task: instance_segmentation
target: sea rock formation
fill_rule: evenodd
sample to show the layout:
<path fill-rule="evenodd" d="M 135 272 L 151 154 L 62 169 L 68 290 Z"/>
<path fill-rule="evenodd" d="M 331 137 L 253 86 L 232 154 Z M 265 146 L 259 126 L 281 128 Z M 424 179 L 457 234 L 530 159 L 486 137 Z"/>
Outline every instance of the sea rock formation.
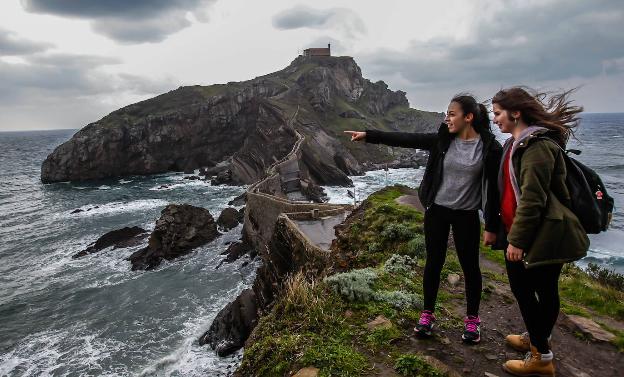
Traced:
<path fill-rule="evenodd" d="M 79 130 L 71 139 L 56 148 L 42 163 L 41 182 L 78 181 L 132 175 L 143 175 L 173 171 L 192 172 L 197 169 L 215 184 L 250 184 L 263 177 L 267 168 L 288 153 L 297 139 L 296 131 L 308 136 L 302 157 L 316 184 L 350 184 L 347 174 L 359 174 L 382 163 L 395 163 L 400 155 L 413 153 L 406 150 L 391 154 L 386 147 L 366 147 L 350 142 L 342 131 L 348 128 L 358 129 L 373 128 L 409 131 L 434 131 L 443 115 L 411 109 L 404 92 L 390 90 L 383 81 L 372 82 L 362 77 L 360 69 L 352 57 L 304 57 L 300 56 L 284 69 L 246 81 L 206 86 L 185 86 L 117 110 Z"/>
<path fill-rule="evenodd" d="M 220 235 L 213 217 L 207 209 L 184 204 L 170 204 L 161 211 L 161 217 L 157 220 L 155 228 L 149 237 L 148 246 L 137 251 L 127 258 L 132 264 L 132 270 L 148 270 L 157 267 L 163 259 L 170 260 L 186 254 L 195 248 L 211 241 Z"/>
<path fill-rule="evenodd" d="M 128 247 L 138 245 L 147 235 L 146 230 L 134 225 L 133 227 L 126 227 L 108 232 L 103 235 L 85 249 L 77 253 L 72 256 L 73 259 L 79 258 L 102 250 L 108 247 L 113 246 L 114 249 Z"/>
<path fill-rule="evenodd" d="M 217 220 L 217 224 L 219 228 L 225 231 L 235 228 L 238 224 L 243 222 L 244 214 L 232 207 L 227 207 L 222 211 Z"/>

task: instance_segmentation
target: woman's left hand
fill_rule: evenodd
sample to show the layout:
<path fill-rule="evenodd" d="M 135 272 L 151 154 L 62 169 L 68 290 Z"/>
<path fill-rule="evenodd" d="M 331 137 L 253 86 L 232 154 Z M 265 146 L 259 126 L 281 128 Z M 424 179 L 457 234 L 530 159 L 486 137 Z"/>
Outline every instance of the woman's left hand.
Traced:
<path fill-rule="evenodd" d="M 483 244 L 486 246 L 491 246 L 495 244 L 497 238 L 495 233 L 487 231 L 484 231 L 483 236 Z"/>
<path fill-rule="evenodd" d="M 522 260 L 523 256 L 523 249 L 518 248 L 510 244 L 509 244 L 506 252 L 507 254 L 507 259 L 510 261 L 514 262 Z"/>

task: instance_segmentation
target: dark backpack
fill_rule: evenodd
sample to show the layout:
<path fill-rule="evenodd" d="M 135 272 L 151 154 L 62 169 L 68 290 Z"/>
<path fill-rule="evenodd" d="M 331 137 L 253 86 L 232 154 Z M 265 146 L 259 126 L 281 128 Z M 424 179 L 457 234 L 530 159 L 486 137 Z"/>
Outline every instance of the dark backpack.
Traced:
<path fill-rule="evenodd" d="M 569 153 L 580 154 L 580 150 L 565 150 L 556 142 L 549 138 L 545 137 L 559 147 L 565 153 L 562 153 L 566 166 L 566 185 L 570 194 L 571 200 L 570 210 L 576 215 L 586 232 L 592 234 L 596 234 L 607 230 L 611 221 L 614 204 L 614 199 L 608 195 L 607 191 L 599 175 L 592 169 L 583 164 L 577 160 L 569 156 Z"/>

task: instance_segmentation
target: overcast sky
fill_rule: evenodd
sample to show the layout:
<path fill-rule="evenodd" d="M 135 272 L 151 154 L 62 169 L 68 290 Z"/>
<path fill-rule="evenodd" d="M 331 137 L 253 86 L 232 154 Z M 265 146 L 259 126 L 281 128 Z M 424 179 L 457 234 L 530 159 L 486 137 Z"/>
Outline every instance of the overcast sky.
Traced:
<path fill-rule="evenodd" d="M 487 101 L 500 87 L 522 84 L 550 91 L 582 86 L 573 98 L 589 112 L 624 112 L 624 2 L 620 0 L 487 0 L 385 1 L 191 0 L 2 0 L 0 4 L 0 130 L 79 128 L 122 106 L 186 85 L 223 83 L 244 80 L 281 69 L 290 63 L 303 48 L 332 45 L 332 54 L 353 56 L 368 79 L 386 81 L 392 90 L 405 90 L 412 107 L 443 112 L 453 94 L 468 91 Z"/>

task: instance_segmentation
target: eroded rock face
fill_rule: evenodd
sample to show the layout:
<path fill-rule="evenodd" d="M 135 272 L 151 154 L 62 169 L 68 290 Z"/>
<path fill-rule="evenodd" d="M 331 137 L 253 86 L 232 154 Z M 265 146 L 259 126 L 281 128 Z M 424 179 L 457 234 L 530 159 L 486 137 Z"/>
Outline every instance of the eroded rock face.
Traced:
<path fill-rule="evenodd" d="M 123 248 L 138 245 L 147 235 L 146 230 L 145 230 L 137 226 L 132 227 L 126 227 L 108 232 L 103 235 L 85 249 L 77 253 L 72 256 L 73 259 L 79 258 L 102 250 L 113 245 L 113 248 Z"/>
<path fill-rule="evenodd" d="M 406 131 L 435 131 L 443 115 L 410 109 L 404 92 L 390 90 L 382 80 L 374 83 L 362 77 L 360 68 L 351 57 L 298 57 L 285 69 L 247 81 L 207 86 L 186 86 L 117 110 L 98 121 L 88 124 L 50 154 L 42 164 L 41 182 L 78 181 L 132 175 L 143 175 L 173 171 L 191 172 L 202 167 L 200 174 L 210 179 L 214 174 L 214 184 L 251 184 L 264 176 L 269 166 L 289 153 L 297 139 L 295 129 L 306 136 L 315 156 L 308 154 L 305 162 L 317 184 L 349 184 L 347 174 L 361 174 L 366 164 L 392 160 L 387 148 L 375 146 L 353 146 L 342 132 L 346 120 L 361 122 L 351 124 L 361 129 L 381 127 Z"/>
<path fill-rule="evenodd" d="M 258 321 L 260 315 L 271 306 L 279 292 L 279 288 L 287 276 L 300 270 L 306 272 L 316 273 L 325 267 L 325 260 L 318 256 L 314 257 L 299 240 L 294 237 L 284 220 L 280 219 L 276 224 L 276 229 L 266 250 L 261 252 L 262 266 L 258 268 L 252 288 L 245 290 L 232 302 L 223 308 L 218 314 L 206 333 L 200 337 L 200 344 L 209 344 L 221 356 L 225 356 L 241 348 Z M 243 239 L 243 244 L 234 246 L 229 251 L 235 252 L 246 245 Z"/>
<path fill-rule="evenodd" d="M 157 267 L 163 259 L 170 260 L 186 254 L 195 248 L 211 241 L 220 235 L 213 217 L 207 209 L 184 204 L 170 204 L 162 210 L 161 217 L 157 220 L 155 228 L 149 238 L 148 246 L 132 254 L 128 259 L 132 264 L 132 270 L 148 270 Z"/>
<path fill-rule="evenodd" d="M 236 299 L 221 310 L 215 318 L 210 328 L 199 340 L 200 345 L 209 344 L 216 352 L 220 356 L 226 356 L 241 348 L 255 326 L 258 320 L 258 313 L 257 300 L 253 289 L 245 289 Z"/>

